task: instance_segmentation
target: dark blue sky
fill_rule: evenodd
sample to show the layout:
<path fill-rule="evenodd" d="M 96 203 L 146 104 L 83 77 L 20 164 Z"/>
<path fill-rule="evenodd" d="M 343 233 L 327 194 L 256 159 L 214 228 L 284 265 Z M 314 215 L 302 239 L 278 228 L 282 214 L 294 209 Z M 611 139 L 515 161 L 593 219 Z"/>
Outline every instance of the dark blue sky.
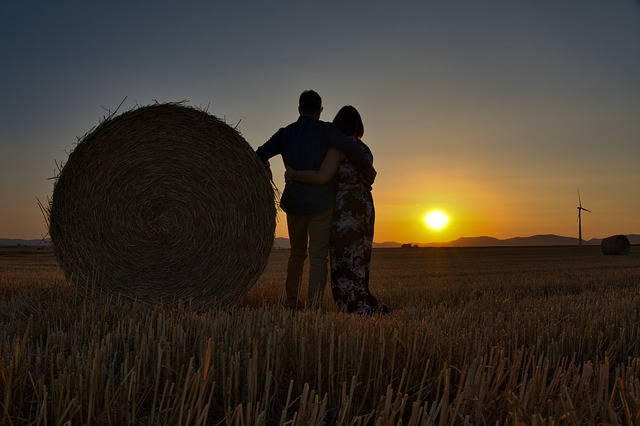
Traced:
<path fill-rule="evenodd" d="M 0 237 L 38 237 L 46 232 L 35 198 L 45 199 L 51 192 L 55 161 L 64 161 L 75 141 L 124 100 L 123 109 L 158 101 L 189 101 L 234 124 L 240 121 L 240 130 L 251 145 L 256 148 L 276 130 L 296 118 L 296 101 L 301 90 L 314 87 L 324 97 L 325 119 L 329 121 L 343 104 L 352 104 L 362 112 L 366 127 L 365 140 L 372 148 L 380 174 L 374 193 L 378 215 L 375 240 L 445 240 L 463 236 L 488 235 L 499 237 L 553 233 L 568 235 L 575 233 L 576 188 L 594 213 L 584 225 L 585 237 L 601 237 L 613 233 L 640 233 L 640 222 L 627 212 L 639 210 L 640 161 L 640 8 L 637 1 L 572 0 L 568 1 L 425 1 L 391 2 L 376 1 L 304 3 L 300 2 L 71 2 L 14 2 L 4 7 L 0 23 L 0 50 L 2 57 L 0 124 Z M 417 227 L 424 213 L 437 206 L 452 216 L 451 227 L 437 235 Z M 274 161 L 278 185 L 282 187 L 280 160 Z"/>

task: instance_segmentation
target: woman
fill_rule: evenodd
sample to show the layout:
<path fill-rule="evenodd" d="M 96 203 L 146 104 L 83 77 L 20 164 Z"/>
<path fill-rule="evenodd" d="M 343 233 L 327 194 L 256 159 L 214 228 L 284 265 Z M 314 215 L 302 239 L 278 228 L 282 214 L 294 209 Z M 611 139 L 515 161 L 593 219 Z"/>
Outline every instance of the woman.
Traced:
<path fill-rule="evenodd" d="M 309 183 L 323 184 L 334 178 L 335 192 L 334 212 L 332 225 L 330 254 L 332 294 L 339 309 L 359 314 L 390 313 L 389 307 L 372 295 L 369 289 L 369 277 L 374 228 L 375 212 L 371 189 L 372 181 L 368 181 L 352 164 L 343 152 L 334 148 L 329 149 L 319 171 L 299 171 L 288 168 L 285 174 L 285 180 L 298 180 Z M 373 156 L 368 146 L 360 140 L 365 130 L 359 113 L 353 106 L 344 106 L 332 121 L 344 134 L 358 141 L 363 152 L 373 160 Z"/>

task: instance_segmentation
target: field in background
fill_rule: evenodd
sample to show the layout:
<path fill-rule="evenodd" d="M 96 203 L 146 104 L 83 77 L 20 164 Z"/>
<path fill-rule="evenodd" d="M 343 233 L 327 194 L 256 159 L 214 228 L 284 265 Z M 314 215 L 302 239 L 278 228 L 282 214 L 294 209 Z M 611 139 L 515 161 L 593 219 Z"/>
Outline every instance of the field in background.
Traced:
<path fill-rule="evenodd" d="M 233 309 L 193 312 L 186 303 L 158 306 L 129 301 L 115 295 L 83 297 L 67 286 L 51 252 L 28 249 L 0 249 L 0 424 L 292 424 L 636 424 L 640 423 L 640 251 L 635 245 L 628 256 L 603 256 L 599 247 L 375 249 L 373 255 L 371 291 L 394 309 L 387 317 L 362 317 L 336 312 L 328 293 L 322 310 L 292 313 L 280 307 L 288 250 L 274 250 L 265 273 L 251 291 Z"/>

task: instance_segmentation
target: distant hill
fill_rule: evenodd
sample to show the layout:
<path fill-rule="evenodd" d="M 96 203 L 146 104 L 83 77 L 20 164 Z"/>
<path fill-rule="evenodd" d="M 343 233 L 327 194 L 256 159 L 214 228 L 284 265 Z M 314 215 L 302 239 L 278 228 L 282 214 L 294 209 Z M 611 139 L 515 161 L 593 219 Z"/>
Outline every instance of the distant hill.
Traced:
<path fill-rule="evenodd" d="M 578 245 L 578 238 L 560 236 L 552 234 L 547 235 L 537 235 L 526 237 L 518 237 L 501 240 L 493 237 L 484 236 L 476 237 L 463 237 L 453 241 L 432 243 L 426 243 L 410 242 L 411 245 L 423 247 L 490 247 L 521 246 L 565 246 Z M 401 247 L 403 243 L 392 241 L 380 242 L 373 242 L 373 248 L 397 248 Z M 287 238 L 277 237 L 273 247 L 287 249 L 291 247 Z M 640 245 L 640 235 L 636 234 L 626 235 L 632 245 Z M 588 240 L 583 240 L 583 244 L 588 245 L 601 245 L 601 239 L 596 238 Z"/>
<path fill-rule="evenodd" d="M 374 242 L 373 245 L 374 248 L 394 248 L 401 247 L 402 244 L 397 242 L 389 241 L 380 243 Z"/>
<path fill-rule="evenodd" d="M 288 238 L 280 237 L 276 237 L 274 241 L 274 248 L 279 249 L 290 249 L 290 243 Z M 373 245 L 374 248 L 396 248 L 401 246 L 401 243 L 395 242 L 384 242 L 380 243 L 374 242 Z"/>
<path fill-rule="evenodd" d="M 51 243 L 49 239 L 12 239 L 0 238 L 0 247 L 6 247 L 29 246 L 47 246 Z"/>
<path fill-rule="evenodd" d="M 453 241 L 442 243 L 429 243 L 424 246 L 440 246 L 463 247 L 520 246 L 551 246 L 578 245 L 578 239 L 576 238 L 559 236 L 551 234 L 552 235 L 538 235 L 527 237 L 517 237 L 502 240 L 491 237 L 484 236 L 478 237 L 464 237 Z M 586 245 L 599 245 L 601 240 L 592 239 L 592 240 L 582 242 Z"/>
<path fill-rule="evenodd" d="M 423 247 L 468 247 L 521 246 L 569 246 L 578 244 L 577 238 L 559 236 L 552 234 L 546 235 L 537 235 L 526 237 L 518 237 L 501 240 L 493 237 L 484 236 L 476 237 L 463 237 L 456 240 L 447 242 L 425 243 L 410 242 L 411 245 Z M 46 246 L 51 244 L 50 239 L 12 239 L 0 238 L 0 247 L 33 246 Z M 403 243 L 391 241 L 373 243 L 373 248 L 397 248 L 401 247 Z M 274 243 L 274 248 L 281 249 L 290 249 L 290 244 L 288 238 L 280 237 L 276 237 Z M 627 237 L 632 245 L 640 245 L 640 234 L 628 234 Z M 583 242 L 586 245 L 601 245 L 601 239 L 594 238 Z"/>
<path fill-rule="evenodd" d="M 273 247 L 279 249 L 289 249 L 290 247 L 290 243 L 288 238 L 279 237 L 275 237 L 274 243 Z"/>
<path fill-rule="evenodd" d="M 492 247 L 496 246 L 500 247 L 511 246 L 567 246 L 578 245 L 578 238 L 560 236 L 551 234 L 545 235 L 537 235 L 526 237 L 518 237 L 501 240 L 496 238 L 484 236 L 478 237 L 464 237 L 453 241 L 445 242 L 418 244 L 419 246 L 432 247 Z M 632 245 L 640 245 L 640 235 L 636 234 L 628 234 L 627 237 Z M 583 245 L 600 245 L 603 239 L 594 238 L 589 240 L 583 240 Z"/>

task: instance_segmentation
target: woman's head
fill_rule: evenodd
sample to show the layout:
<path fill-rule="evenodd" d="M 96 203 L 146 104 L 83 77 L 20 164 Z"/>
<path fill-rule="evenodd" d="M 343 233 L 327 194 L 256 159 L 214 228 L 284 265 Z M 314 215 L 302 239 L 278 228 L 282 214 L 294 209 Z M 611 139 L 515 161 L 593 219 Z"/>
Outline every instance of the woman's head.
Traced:
<path fill-rule="evenodd" d="M 364 126 L 360 114 L 353 106 L 348 105 L 341 108 L 334 118 L 333 123 L 346 135 L 355 137 L 359 139 L 364 135 Z"/>

